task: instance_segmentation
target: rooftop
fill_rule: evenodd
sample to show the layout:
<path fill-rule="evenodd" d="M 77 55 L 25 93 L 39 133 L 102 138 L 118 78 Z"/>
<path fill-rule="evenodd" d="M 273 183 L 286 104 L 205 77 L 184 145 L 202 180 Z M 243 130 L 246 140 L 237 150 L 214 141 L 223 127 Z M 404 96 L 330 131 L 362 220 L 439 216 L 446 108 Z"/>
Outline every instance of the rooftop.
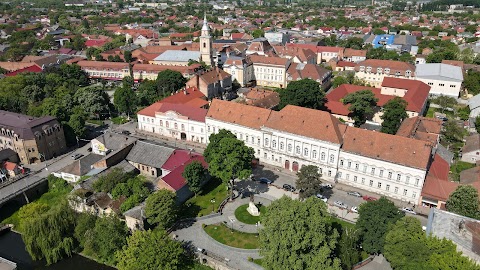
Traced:
<path fill-rule="evenodd" d="M 213 99 L 206 117 L 220 121 L 240 125 L 259 130 L 266 122 L 271 112 L 271 110 L 248 105 L 241 104 L 233 102 L 225 101 L 217 99 Z"/>
<path fill-rule="evenodd" d="M 167 147 L 147 142 L 143 141 L 138 141 L 133 147 L 127 156 L 126 160 L 148 166 L 156 168 L 161 168 L 171 155 L 175 149 Z"/>
<path fill-rule="evenodd" d="M 201 53 L 198 51 L 194 51 L 174 50 L 168 50 L 166 51 L 155 58 L 154 61 L 177 62 L 187 62 L 190 60 L 194 60 L 198 61 L 200 58 Z"/>
<path fill-rule="evenodd" d="M 455 66 L 447 64 L 437 63 L 429 63 L 427 64 L 420 64 L 416 66 L 416 77 L 424 79 L 436 79 L 448 81 L 459 82 L 457 81 L 463 82 L 463 75 L 462 68 Z"/>

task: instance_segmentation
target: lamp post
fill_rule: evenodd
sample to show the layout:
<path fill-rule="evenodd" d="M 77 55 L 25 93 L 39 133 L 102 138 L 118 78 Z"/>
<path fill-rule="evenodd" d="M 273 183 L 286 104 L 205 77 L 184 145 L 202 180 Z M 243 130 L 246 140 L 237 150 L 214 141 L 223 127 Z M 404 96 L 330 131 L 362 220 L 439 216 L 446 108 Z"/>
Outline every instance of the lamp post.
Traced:
<path fill-rule="evenodd" d="M 209 201 L 212 203 L 212 212 L 215 212 L 214 203 L 216 202 L 214 198 Z"/>
<path fill-rule="evenodd" d="M 40 153 L 39 154 L 41 159 L 43 156 L 43 159 L 45 163 L 45 170 L 48 171 L 47 165 L 48 166 L 46 158 L 44 154 Z"/>

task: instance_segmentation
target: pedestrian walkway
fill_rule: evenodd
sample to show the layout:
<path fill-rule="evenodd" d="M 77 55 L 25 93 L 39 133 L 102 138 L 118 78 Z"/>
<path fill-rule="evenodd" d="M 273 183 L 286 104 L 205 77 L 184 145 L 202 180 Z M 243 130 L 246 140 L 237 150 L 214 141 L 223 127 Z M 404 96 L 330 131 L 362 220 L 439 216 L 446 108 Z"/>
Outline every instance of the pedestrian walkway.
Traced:
<path fill-rule="evenodd" d="M 250 198 L 238 198 L 233 201 L 226 204 L 222 212 L 223 213 L 224 221 L 227 221 L 229 225 L 233 225 L 234 229 L 242 232 L 251 233 L 258 233 L 259 228 L 263 228 L 261 224 L 258 225 L 246 224 L 236 220 L 235 215 L 235 210 L 240 206 L 250 203 Z M 260 204 L 266 206 L 270 205 L 272 201 L 262 197 L 258 196 L 254 196 L 254 204 Z M 236 221 L 230 221 L 232 216 Z"/>

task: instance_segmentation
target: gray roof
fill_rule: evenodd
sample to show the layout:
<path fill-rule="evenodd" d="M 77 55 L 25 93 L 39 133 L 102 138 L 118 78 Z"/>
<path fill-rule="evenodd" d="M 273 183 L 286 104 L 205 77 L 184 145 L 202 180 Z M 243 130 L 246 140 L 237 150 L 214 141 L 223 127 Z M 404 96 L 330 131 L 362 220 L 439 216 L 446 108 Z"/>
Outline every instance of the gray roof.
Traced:
<path fill-rule="evenodd" d="M 183 62 L 187 62 L 190 60 L 194 60 L 198 61 L 200 59 L 201 53 L 198 51 L 193 51 L 173 50 L 168 50 L 166 51 L 155 58 L 154 61 L 162 61 Z"/>
<path fill-rule="evenodd" d="M 3 128 L 7 129 L 12 130 L 22 139 L 34 139 L 35 137 L 34 132 L 42 130 L 42 127 L 52 127 L 59 124 L 57 120 L 53 117 L 49 116 L 44 116 L 40 118 L 36 118 L 31 116 L 25 115 L 7 111 L 0 110 L 0 129 Z"/>
<path fill-rule="evenodd" d="M 471 110 L 472 110 L 476 108 L 480 107 L 480 94 L 477 95 L 473 97 L 468 100 L 468 105 L 470 109 Z"/>
<path fill-rule="evenodd" d="M 408 35 L 395 35 L 393 44 L 408 45 L 417 45 L 417 43 L 416 36 Z"/>
<path fill-rule="evenodd" d="M 450 151 L 442 145 L 441 144 L 437 144 L 437 148 L 436 153 L 437 154 L 443 159 L 449 163 L 451 165 L 453 162 L 454 157 L 454 153 Z"/>
<path fill-rule="evenodd" d="M 103 144 L 104 144 L 107 149 L 113 151 L 117 150 L 122 149 L 128 145 L 134 143 L 137 139 L 133 137 L 115 133 L 111 132 L 108 132 L 102 135 L 101 135 L 96 138 L 94 138 Z"/>
<path fill-rule="evenodd" d="M 420 64 L 416 66 L 416 71 L 415 73 L 417 78 L 442 80 L 456 82 L 463 82 L 463 75 L 461 67 L 446 64 L 438 63 L 430 63 L 428 64 Z"/>
<path fill-rule="evenodd" d="M 73 162 L 73 163 L 66 166 L 62 169 L 60 171 L 62 172 L 71 174 L 77 176 L 81 176 L 85 175 L 92 170 L 92 165 L 103 158 L 103 156 L 102 155 L 92 154 L 92 153 L 80 159 Z"/>
<path fill-rule="evenodd" d="M 125 216 L 131 217 L 138 220 L 143 220 L 146 218 L 144 213 L 145 203 L 143 203 L 139 205 L 132 208 L 124 213 Z"/>
<path fill-rule="evenodd" d="M 163 146 L 148 142 L 142 141 L 138 141 L 134 146 L 126 158 L 129 161 L 149 166 L 156 168 L 161 168 L 162 166 L 168 159 L 175 149 Z"/>

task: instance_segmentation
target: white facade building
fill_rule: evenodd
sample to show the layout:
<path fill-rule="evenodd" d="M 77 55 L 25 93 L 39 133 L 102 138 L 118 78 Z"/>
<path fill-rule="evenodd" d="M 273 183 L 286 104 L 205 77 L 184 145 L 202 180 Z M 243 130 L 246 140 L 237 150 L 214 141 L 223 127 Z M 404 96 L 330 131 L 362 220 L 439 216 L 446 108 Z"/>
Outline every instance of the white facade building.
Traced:
<path fill-rule="evenodd" d="M 421 64 L 417 65 L 416 70 L 416 79 L 421 81 L 427 84 L 431 87 L 430 91 L 430 95 L 443 95 L 452 97 L 456 98 L 459 96 L 463 79 L 463 73 L 461 67 L 446 64 L 438 63 L 431 63 L 429 64 Z"/>

